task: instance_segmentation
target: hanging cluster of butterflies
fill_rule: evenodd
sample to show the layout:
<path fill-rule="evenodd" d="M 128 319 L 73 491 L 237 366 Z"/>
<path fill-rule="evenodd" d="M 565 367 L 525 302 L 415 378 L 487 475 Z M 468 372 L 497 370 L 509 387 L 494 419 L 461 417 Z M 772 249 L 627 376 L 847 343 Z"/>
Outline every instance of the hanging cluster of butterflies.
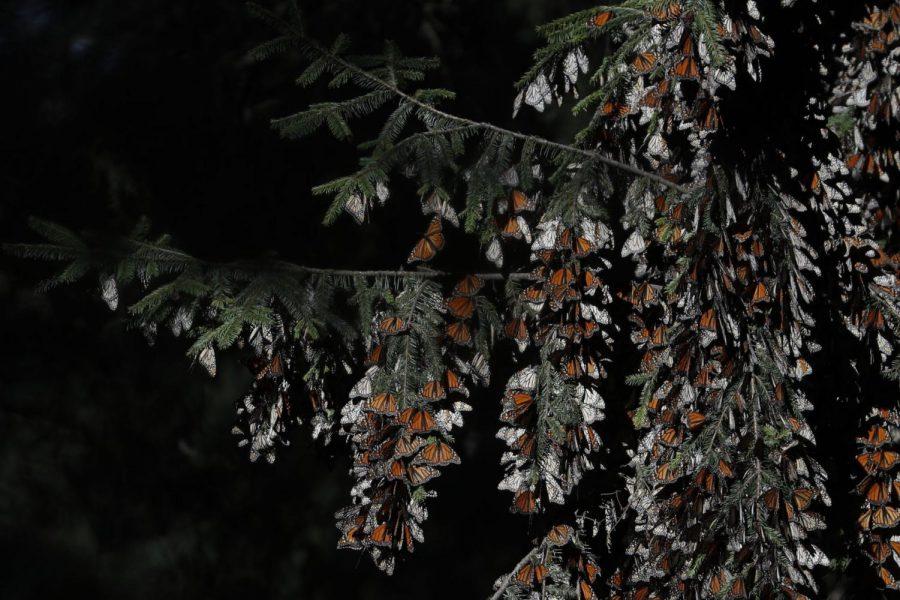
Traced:
<path fill-rule="evenodd" d="M 647 431 L 634 457 L 635 476 L 628 485 L 637 514 L 635 532 L 628 549 L 634 564 L 621 578 L 637 593 L 668 597 L 717 597 L 730 590 L 735 597 L 816 588 L 810 570 L 828 559 L 807 539 L 808 532 L 822 528 L 822 519 L 810 510 L 814 500 L 827 503 L 823 470 L 804 449 L 814 441 L 802 414 L 812 407 L 798 387 L 811 370 L 808 354 L 818 348 L 809 338 L 814 321 L 805 308 L 813 299 L 817 252 L 808 244 L 796 201 L 778 196 L 765 198 L 740 175 L 717 172 L 710 144 L 727 116 L 720 113 L 720 90 L 734 89 L 738 65 L 743 63 L 752 81 L 761 78 L 760 58 L 771 55 L 774 41 L 762 32 L 762 17 L 754 1 L 721 16 L 712 39 L 700 17 L 677 2 L 663 2 L 650 11 L 651 27 L 633 46 L 633 58 L 618 90 L 600 106 L 596 118 L 609 134 L 600 138 L 629 142 L 632 154 L 664 177 L 690 184 L 697 192 L 689 197 L 662 194 L 637 181 L 628 195 L 634 229 L 622 248 L 622 255 L 635 257 L 638 269 L 628 299 L 632 305 L 633 342 L 644 352 L 640 375 L 645 387 L 634 421 Z M 611 10 L 594 15 L 587 27 L 602 28 L 615 17 Z M 769 440 L 759 432 L 760 421 L 779 433 Z M 646 20 L 624 25 L 625 35 L 634 35 Z M 759 491 L 744 489 L 755 468 Z M 787 545 L 767 532 L 774 530 L 793 543 Z"/>
<path fill-rule="evenodd" d="M 536 263 L 531 284 L 521 291 L 513 303 L 504 330 L 505 336 L 514 342 L 527 366 L 512 376 L 507 383 L 500 420 L 504 423 L 497 435 L 509 445 L 502 459 L 508 473 L 499 487 L 514 493 L 513 511 L 527 514 L 538 512 L 547 501 L 561 505 L 580 480 L 584 472 L 594 467 L 589 456 L 600 448 L 600 437 L 593 427 L 603 416 L 605 404 L 598 387 L 599 380 L 605 376 L 614 327 L 607 306 L 612 300 L 610 291 L 601 276 L 610 263 L 598 255 L 613 245 L 612 234 L 603 223 L 585 216 L 581 204 L 594 201 L 592 190 L 585 190 L 582 197 L 572 198 L 571 221 L 546 214 L 536 226 L 531 246 L 531 260 Z M 517 218 L 512 210 L 509 219 Z"/>
<path fill-rule="evenodd" d="M 604 77 L 610 81 L 610 90 L 595 114 L 594 123 L 608 133 L 614 127 L 631 132 L 629 137 L 601 135 L 601 139 L 630 145 L 630 155 L 642 160 L 661 175 L 674 179 L 702 180 L 709 160 L 705 150 L 705 139 L 723 126 L 717 101 L 722 89 L 734 90 L 737 70 L 741 60 L 752 78 L 759 78 L 759 58 L 770 56 L 774 43 L 759 27 L 759 12 L 752 0 L 737 17 L 724 13 L 713 32 L 707 31 L 696 14 L 676 1 L 654 3 L 645 14 L 628 11 L 605 11 L 594 15 L 587 26 L 604 34 L 612 23 L 625 20 L 611 35 L 622 40 L 628 40 L 628 67 L 612 64 Z"/>
<path fill-rule="evenodd" d="M 368 370 L 350 391 L 350 400 L 341 411 L 342 433 L 347 436 L 354 451 L 352 505 L 336 513 L 341 536 L 339 547 L 367 550 L 381 569 L 392 573 L 398 551 L 412 552 L 416 543 L 424 541 L 421 523 L 428 516 L 424 501 L 436 494 L 424 486 L 441 474 L 440 469 L 450 464 L 457 464 L 461 461 L 453 446 L 452 430 L 463 425 L 463 413 L 472 409 L 465 401 L 469 394 L 466 382 L 484 383 L 488 377 L 485 358 L 473 348 L 479 316 L 479 292 L 484 284 L 476 277 L 466 277 L 455 286 L 453 295 L 447 299 L 441 298 L 439 285 L 422 281 L 407 287 L 398 297 L 395 306 L 378 314 L 373 325 L 373 335 L 366 363 Z"/>
<path fill-rule="evenodd" d="M 336 360 L 335 355 L 310 339 L 294 340 L 285 329 L 285 318 L 276 312 L 272 325 L 256 326 L 238 340 L 237 346 L 245 349 L 249 355 L 245 362 L 253 377 L 248 391 L 235 403 L 236 421 L 231 433 L 238 438 L 238 447 L 247 448 L 251 462 L 255 462 L 261 457 L 270 463 L 275 462 L 277 447 L 290 445 L 289 437 L 295 427 L 308 417 L 312 437 L 328 444 L 334 428 L 334 400 L 325 379 L 338 371 L 349 372 L 349 364 Z M 209 348 L 210 355 L 201 354 L 199 361 L 208 368 L 214 368 L 215 359 Z M 307 406 L 295 405 L 307 401 Z"/>
<path fill-rule="evenodd" d="M 863 498 L 863 510 L 858 519 L 862 547 L 876 569 L 879 577 L 887 588 L 900 591 L 900 500 L 900 478 L 897 473 L 900 456 L 895 439 L 900 431 L 900 417 L 895 409 L 873 409 L 866 420 L 867 431 L 857 439 L 859 450 L 856 460 L 864 475 L 855 489 Z"/>
<path fill-rule="evenodd" d="M 577 600 L 596 600 L 600 597 L 596 590 L 599 583 L 600 568 L 587 543 L 584 542 L 585 532 L 566 524 L 559 524 L 550 528 L 549 532 L 538 542 L 528 558 L 513 574 L 513 591 L 522 591 L 522 597 L 564 598 L 572 590 L 577 590 Z"/>
<path fill-rule="evenodd" d="M 854 34 L 843 47 L 839 75 L 834 86 L 832 102 L 838 115 L 850 116 L 852 126 L 848 136 L 848 152 L 846 163 L 857 182 L 854 188 L 865 195 L 864 204 L 869 222 L 878 235 L 886 237 L 888 250 L 896 251 L 896 236 L 900 220 L 898 209 L 900 190 L 896 184 L 900 171 L 900 2 L 894 1 L 871 7 L 866 17 L 853 26 Z"/>

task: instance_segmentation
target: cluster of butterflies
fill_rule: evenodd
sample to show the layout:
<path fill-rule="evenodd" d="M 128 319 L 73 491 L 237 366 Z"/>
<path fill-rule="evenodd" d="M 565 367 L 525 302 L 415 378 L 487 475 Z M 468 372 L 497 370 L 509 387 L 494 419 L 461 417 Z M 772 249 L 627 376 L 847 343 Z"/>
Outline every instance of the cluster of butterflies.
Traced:
<path fill-rule="evenodd" d="M 740 15 L 732 17 L 726 13 L 716 27 L 715 40 L 698 24 L 696 15 L 679 2 L 663 2 L 643 16 L 639 13 L 606 11 L 596 14 L 587 27 L 603 33 L 611 22 L 625 20 L 613 35 L 629 40 L 632 52 L 628 69 L 623 71 L 616 65 L 605 77 L 617 83 L 598 109 L 594 121 L 605 132 L 604 139 L 627 145 L 632 156 L 639 157 L 660 174 L 671 179 L 702 181 L 709 159 L 704 140 L 722 127 L 723 121 L 718 109 L 720 88 L 734 89 L 739 58 L 743 60 L 751 77 L 759 79 L 759 58 L 771 55 L 775 43 L 759 28 L 760 14 L 752 0 Z M 652 24 L 647 32 L 648 18 Z"/>
<path fill-rule="evenodd" d="M 900 2 L 893 0 L 870 8 L 868 14 L 861 22 L 854 24 L 855 35 L 844 45 L 839 67 L 839 75 L 833 91 L 832 103 L 836 112 L 852 116 L 853 127 L 849 137 L 846 164 L 855 178 L 866 185 L 855 187 L 865 195 L 864 202 L 868 221 L 873 225 L 876 232 L 887 239 L 887 248 L 897 250 L 896 233 L 900 225 L 898 207 L 900 192 L 896 182 L 900 176 L 900 68 Z"/>
<path fill-rule="evenodd" d="M 545 501 L 562 504 L 586 471 L 593 468 L 589 455 L 600 448 L 600 439 L 592 425 L 602 419 L 605 405 L 598 388 L 598 380 L 604 377 L 614 328 L 606 306 L 613 300 L 600 272 L 610 264 L 597 254 L 612 247 L 612 233 L 599 221 L 584 217 L 568 226 L 559 217 L 546 216 L 537 224 L 531 247 L 531 258 L 536 263 L 531 284 L 521 292 L 504 328 L 505 335 L 524 353 L 529 349 L 539 362 L 526 367 L 511 377 L 506 386 L 501 414 L 502 426 L 497 435 L 509 445 L 502 458 L 508 472 L 499 487 L 514 493 L 513 510 L 522 513 L 537 512 Z M 572 199 L 577 204 L 585 199 Z"/>
<path fill-rule="evenodd" d="M 600 569 L 587 544 L 582 541 L 584 532 L 566 524 L 559 524 L 550 528 L 549 532 L 537 543 L 530 556 L 513 574 L 514 586 L 528 594 L 551 599 L 573 597 L 568 594 L 570 590 L 577 590 L 577 600 L 598 600 L 600 596 L 596 591 Z"/>
<path fill-rule="evenodd" d="M 462 426 L 464 413 L 472 408 L 465 401 L 469 394 L 465 382 L 486 383 L 488 376 L 486 358 L 472 347 L 472 330 L 476 326 L 478 295 L 484 284 L 478 277 L 466 276 L 454 287 L 452 296 L 443 300 L 437 298 L 439 312 L 450 321 L 438 334 L 441 355 L 435 363 L 425 356 L 423 336 L 432 335 L 435 329 L 415 322 L 416 313 L 400 316 L 383 311 L 375 320 L 372 344 L 366 361 L 367 371 L 350 392 L 350 400 L 341 410 L 341 423 L 354 451 L 352 504 L 335 514 L 341 534 L 338 547 L 369 551 L 379 568 L 392 573 L 398 551 L 412 552 L 416 542 L 423 542 L 422 522 L 428 515 L 423 501 L 436 494 L 423 486 L 440 475 L 440 467 L 461 462 L 452 445 L 452 428 Z M 412 289 L 403 293 L 416 294 L 418 290 Z M 409 388 L 410 381 L 416 386 L 412 392 Z"/>
<path fill-rule="evenodd" d="M 799 223 L 789 218 L 779 222 L 795 250 L 789 269 L 774 261 L 768 214 L 757 215 L 743 206 L 725 208 L 731 222 L 721 236 L 695 227 L 688 207 L 656 197 L 656 208 L 669 222 L 666 235 L 642 246 L 661 242 L 673 260 L 664 272 L 647 265 L 627 296 L 634 307 L 632 341 L 643 351 L 642 370 L 649 378 L 637 423 L 648 429 L 633 460 L 638 476 L 630 482 L 630 491 L 639 516 L 636 530 L 645 534 L 634 539 L 628 551 L 637 558 L 630 576 L 633 583 L 679 581 L 675 596 L 689 590 L 701 597 L 718 596 L 725 585 L 743 594 L 784 568 L 790 571 L 786 580 L 815 585 L 808 570 L 825 559 L 814 545 L 803 546 L 805 554 L 776 559 L 747 515 L 768 512 L 766 523 L 800 545 L 807 532 L 823 524 L 819 516 L 804 512 L 814 498 L 827 502 L 821 468 L 804 454 L 803 445 L 814 440 L 801 414 L 812 406 L 794 386 L 812 370 L 803 354 L 816 348 L 809 338 L 810 317 L 802 308 L 813 300 L 812 288 L 803 271 L 813 269 L 813 250 L 804 243 Z M 787 441 L 767 451 L 766 477 L 780 481 L 778 490 L 801 490 L 810 503 L 769 507 L 763 499 L 747 495 L 738 501 L 741 508 L 735 519 L 723 523 L 721 513 L 729 511 L 737 486 L 749 476 L 739 458 L 748 447 L 763 445 L 753 422 L 757 418 L 784 431 Z M 776 372 L 759 374 L 748 361 L 751 354 L 769 356 Z M 691 564 L 700 553 L 710 565 L 736 564 L 741 568 L 694 572 Z M 729 197 L 704 197 L 701 202 L 730 204 Z M 665 283 L 674 281 L 678 284 L 666 290 Z M 765 392 L 757 387 L 767 381 Z"/>
<path fill-rule="evenodd" d="M 860 450 L 855 459 L 865 476 L 858 483 L 856 491 L 863 497 L 863 511 L 858 519 L 858 524 L 862 545 L 878 572 L 880 578 L 886 587 L 900 591 L 900 527 L 900 479 L 897 468 L 900 463 L 900 456 L 895 439 L 900 433 L 900 417 L 895 409 L 882 409 L 876 408 L 871 411 L 866 422 L 867 428 L 865 435 L 856 439 Z"/>
<path fill-rule="evenodd" d="M 271 327 L 256 326 L 240 343 L 251 350 L 247 366 L 254 376 L 249 391 L 235 403 L 237 420 L 231 433 L 239 438 L 238 445 L 248 449 L 250 461 L 255 462 L 262 456 L 269 463 L 276 461 L 276 447 L 289 444 L 287 433 L 299 422 L 291 403 L 291 386 L 288 375 L 294 360 L 292 349 L 288 349 L 282 320 L 277 319 Z"/>
<path fill-rule="evenodd" d="M 735 597 L 746 597 L 748 590 L 815 589 L 810 570 L 827 560 L 815 546 L 803 542 L 808 531 L 820 528 L 821 518 L 806 510 L 814 499 L 827 502 L 821 468 L 805 454 L 804 445 L 814 441 L 801 413 L 811 407 L 795 385 L 812 370 L 805 354 L 818 348 L 808 337 L 813 318 L 803 309 L 814 297 L 809 275 L 817 273 L 815 250 L 805 241 L 805 226 L 794 215 L 797 203 L 777 204 L 776 214 L 755 214 L 748 187 L 736 173 L 729 195 L 715 192 L 710 143 L 726 117 L 719 112 L 720 88 L 734 89 L 737 64 L 743 62 L 751 79 L 760 79 L 759 58 L 771 55 L 775 43 L 760 30 L 762 17 L 753 1 L 717 24 L 718 44 L 706 37 L 691 12 L 676 2 L 663 3 L 652 15 L 651 32 L 636 43 L 626 86 L 598 110 L 608 129 L 632 133 L 632 156 L 643 158 L 657 174 L 691 184 L 704 192 L 699 198 L 671 200 L 636 181 L 630 204 L 642 213 L 629 219 L 635 223 L 652 219 L 657 227 L 646 234 L 637 225 L 621 251 L 638 262 L 637 276 L 628 299 L 633 304 L 634 343 L 643 350 L 642 371 L 649 381 L 635 419 L 648 429 L 632 462 L 638 475 L 629 484 L 633 505 L 637 507 L 637 533 L 629 548 L 635 565 L 623 576 L 633 588 L 666 597 L 718 597 L 730 590 Z M 762 443 L 752 421 L 763 405 L 761 418 L 784 431 L 786 441 L 767 452 L 766 476 L 780 482 L 777 491 L 789 497 L 770 510 L 763 499 L 748 494 L 738 501 L 739 513 L 728 524 L 722 521 L 746 467 L 737 460 L 743 448 Z M 756 512 L 803 550 L 780 549 L 753 528 Z M 776 371 L 762 379 L 741 357 L 753 352 L 770 355 Z M 712 211 L 719 216 L 724 229 L 718 236 L 702 228 L 701 219 Z M 603 28 L 615 15 L 601 11 L 588 26 Z M 784 267 L 782 247 L 775 247 L 775 239 L 787 240 L 788 269 Z M 801 509 L 790 500 L 795 491 L 808 499 Z M 697 554 L 706 556 L 703 570 L 694 568 Z M 780 237 L 770 236 L 771 226 L 782 228 Z M 769 383 L 765 393 L 757 387 L 763 379 Z"/>

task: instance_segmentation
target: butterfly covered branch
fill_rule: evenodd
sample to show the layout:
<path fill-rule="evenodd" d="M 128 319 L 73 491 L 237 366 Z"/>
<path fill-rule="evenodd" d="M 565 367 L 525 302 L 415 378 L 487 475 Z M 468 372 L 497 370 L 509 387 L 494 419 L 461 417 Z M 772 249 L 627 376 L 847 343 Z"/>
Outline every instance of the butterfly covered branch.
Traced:
<path fill-rule="evenodd" d="M 466 412 L 493 410 L 502 443 L 500 490 L 522 522 L 531 549 L 495 585 L 493 598 L 808 598 L 823 595 L 822 574 L 835 560 L 824 531 L 843 522 L 833 495 L 852 496 L 860 511 L 851 521 L 860 549 L 854 555 L 880 589 L 900 589 L 900 483 L 898 479 L 900 286 L 896 257 L 900 3 L 884 0 L 856 13 L 811 0 L 765 3 L 725 0 L 627 0 L 568 15 L 538 29 L 545 42 L 512 94 L 513 113 L 568 104 L 582 125 L 569 144 L 450 113 L 451 91 L 422 86 L 438 65 L 436 59 L 406 56 L 392 42 L 378 55 L 354 54 L 345 35 L 327 45 L 311 37 L 296 6 L 284 14 L 253 8 L 279 35 L 250 53 L 258 59 L 293 50 L 307 61 L 297 83 L 350 92 L 272 121 L 280 135 L 297 139 L 325 127 L 338 140 L 350 141 L 359 120 L 377 121 L 378 136 L 359 145 L 359 169 L 312 190 L 331 199 L 323 220 L 373 221 L 412 184 L 421 235 L 398 265 L 361 272 L 273 262 L 206 263 L 177 250 L 166 237 L 150 240 L 145 226 L 107 248 L 56 225 L 34 222 L 45 243 L 7 246 L 11 252 L 65 265 L 46 287 L 98 276 L 102 298 L 115 310 L 126 287 L 142 290 L 128 311 L 150 339 L 164 327 L 191 340 L 189 356 L 215 376 L 217 356 L 236 345 L 250 370 L 250 389 L 237 403 L 234 433 L 253 459 L 272 460 L 302 420 L 323 443 L 341 439 L 352 458 L 350 501 L 336 513 L 337 546 L 367 553 L 386 573 L 427 538 L 428 500 L 440 492 L 442 472 L 461 463 Z M 442 270 L 452 227 L 473 240 L 484 257 L 465 272 Z M 816 444 L 821 432 L 837 435 L 817 414 L 831 415 L 859 429 L 843 444 Z M 611 459 L 623 423 L 632 430 L 621 465 Z M 758 104 L 778 92 L 786 106 L 760 119 Z M 492 387 L 497 387 L 494 409 L 471 400 Z M 591 474 L 617 469 L 601 486 Z M 847 478 L 827 466 L 849 464 Z M 334 384 L 349 377 L 349 392 Z"/>

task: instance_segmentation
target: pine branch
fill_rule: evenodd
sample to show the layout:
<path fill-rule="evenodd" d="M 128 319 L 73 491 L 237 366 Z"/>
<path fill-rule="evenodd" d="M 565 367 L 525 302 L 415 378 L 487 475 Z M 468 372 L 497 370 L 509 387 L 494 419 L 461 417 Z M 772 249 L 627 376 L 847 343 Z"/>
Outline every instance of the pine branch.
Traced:
<path fill-rule="evenodd" d="M 503 576 L 503 580 L 498 588 L 490 598 L 490 600 L 499 600 L 503 594 L 513 581 L 516 573 L 529 561 L 543 549 L 543 544 L 534 548 L 521 559 L 510 572 Z"/>
<path fill-rule="evenodd" d="M 374 85 L 388 91 L 404 101 L 414 105 L 432 115 L 466 128 L 474 128 L 512 138 L 524 142 L 566 153 L 578 155 L 607 165 L 624 172 L 648 179 L 681 193 L 689 193 L 689 189 L 665 178 L 590 150 L 556 142 L 537 136 L 506 129 L 487 122 L 471 120 L 439 109 L 404 91 L 337 55 L 327 48 L 314 40 L 304 37 L 303 40 L 322 57 L 337 64 Z"/>

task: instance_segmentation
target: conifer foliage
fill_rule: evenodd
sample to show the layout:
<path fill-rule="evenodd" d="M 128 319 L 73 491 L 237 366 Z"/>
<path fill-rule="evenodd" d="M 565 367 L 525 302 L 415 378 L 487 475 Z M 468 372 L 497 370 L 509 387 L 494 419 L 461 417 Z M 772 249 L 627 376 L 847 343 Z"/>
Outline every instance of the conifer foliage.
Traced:
<path fill-rule="evenodd" d="M 496 583 L 493 598 L 810 598 L 822 595 L 822 572 L 832 563 L 822 531 L 842 519 L 831 510 L 833 494 L 859 497 L 858 556 L 881 588 L 900 589 L 900 418 L 894 381 L 900 378 L 897 231 L 900 166 L 900 2 L 883 0 L 859 10 L 811 0 L 626 0 L 566 16 L 539 29 L 546 42 L 514 94 L 513 113 L 568 103 L 585 125 L 568 144 L 455 115 L 451 92 L 422 85 L 437 60 L 406 56 L 392 43 L 379 55 L 355 55 L 346 36 L 327 43 L 312 37 L 297 6 L 284 13 L 251 7 L 279 36 L 251 52 L 259 60 L 280 52 L 298 52 L 307 60 L 299 84 L 323 82 L 346 93 L 272 122 L 279 134 L 297 139 L 321 128 L 346 141 L 359 118 L 382 119 L 376 139 L 360 145 L 359 169 L 313 190 L 329 199 L 325 224 L 347 215 L 358 223 L 379 218 L 378 208 L 397 199 L 397 180 L 411 181 L 419 190 L 422 234 L 403 268 L 347 272 L 275 262 L 212 264 L 175 250 L 168 238 L 150 239 L 146 225 L 112 244 L 94 243 L 55 224 L 33 221 L 45 243 L 7 246 L 16 254 L 65 264 L 48 286 L 99 276 L 100 296 L 115 311 L 121 287 L 136 282 L 144 294 L 128 311 L 150 339 L 165 328 L 192 340 L 189 355 L 214 376 L 221 351 L 241 347 L 253 376 L 247 394 L 237 402 L 235 434 L 252 459 L 273 460 L 303 420 L 322 443 L 344 443 L 353 457 L 351 501 L 336 513 L 338 546 L 366 552 L 386 572 L 426 539 L 427 500 L 439 492 L 441 471 L 461 462 L 456 441 L 478 387 L 488 386 L 504 355 L 514 363 L 499 400 L 497 435 L 506 445 L 499 489 L 511 493 L 510 508 L 542 531 L 530 552 Z M 633 425 L 636 437 L 617 488 L 600 492 L 625 499 L 621 504 L 573 494 L 588 472 L 604 465 L 607 420 Z M 817 406 L 858 421 L 857 456 L 834 456 L 816 444 Z M 486 259 L 465 273 L 437 271 L 453 228 L 478 241 Z M 880 379 L 894 395 L 874 397 L 864 381 L 831 389 L 822 373 L 831 367 Z M 824 465 L 838 461 L 855 464 L 856 480 L 831 480 Z M 610 380 L 628 381 L 632 397 L 610 396 Z M 351 373 L 355 382 L 347 397 L 337 394 L 334 381 Z M 777 89 L 783 105 L 759 112 Z M 835 339 L 850 340 L 835 352 Z"/>

